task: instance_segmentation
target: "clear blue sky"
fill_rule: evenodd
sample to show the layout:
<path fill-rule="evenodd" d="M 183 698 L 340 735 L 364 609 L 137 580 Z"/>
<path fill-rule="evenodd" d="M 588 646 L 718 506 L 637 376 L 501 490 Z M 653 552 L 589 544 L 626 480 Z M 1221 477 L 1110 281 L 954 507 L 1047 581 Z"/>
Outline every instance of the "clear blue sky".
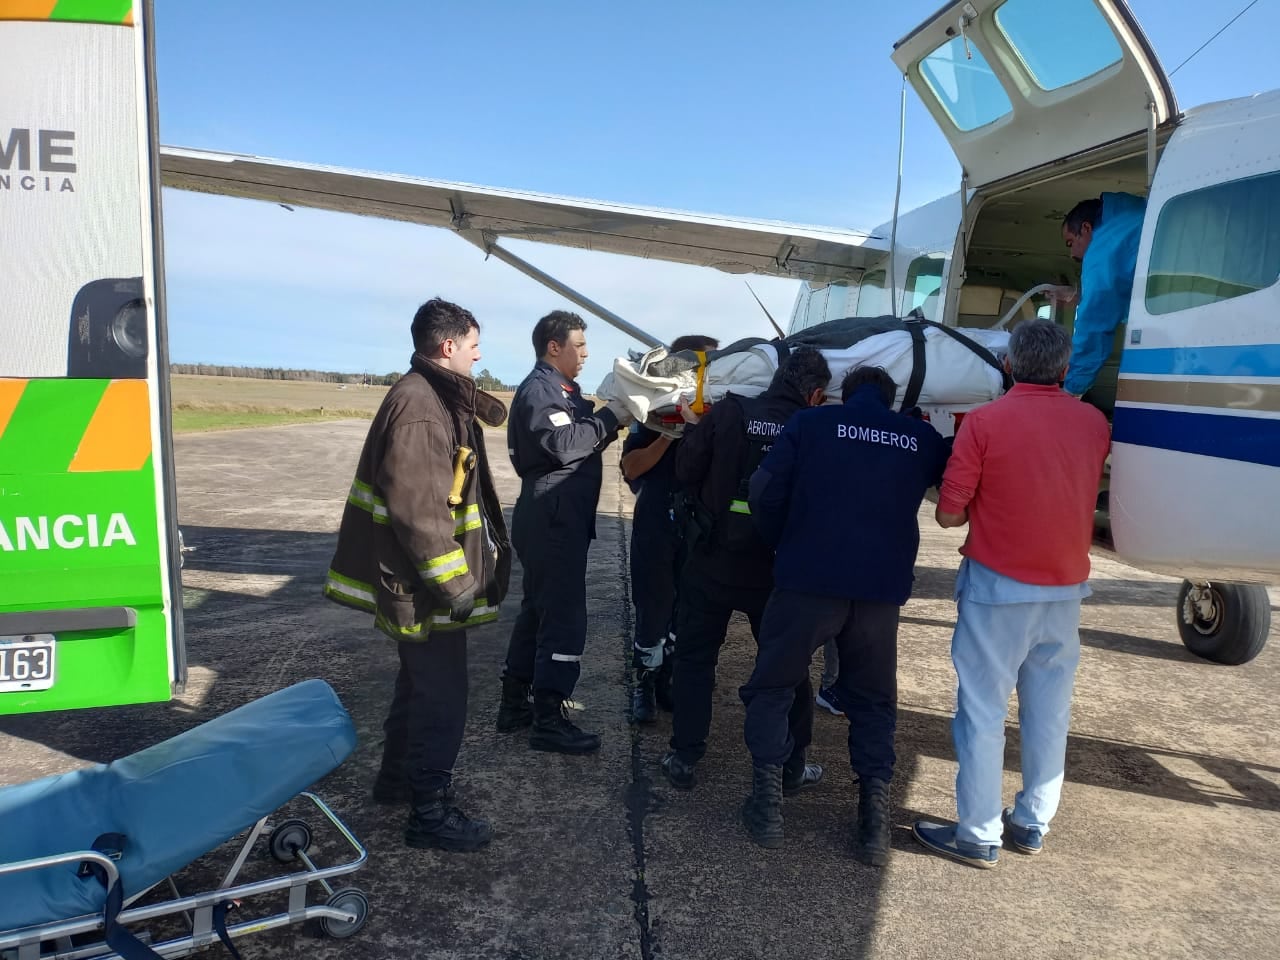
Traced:
<path fill-rule="evenodd" d="M 214 4 L 156 0 L 161 136 L 165 143 L 649 205 L 865 229 L 887 220 L 892 210 L 901 78 L 889 59 L 893 43 L 938 9 L 941 0 L 672 3 L 525 2 L 327 2 L 222 0 Z M 405 369 L 409 352 L 408 323 L 418 303 L 437 294 L 472 308 L 482 324 L 483 367 L 513 383 L 531 366 L 530 326 L 563 300 L 444 230 L 166 190 L 164 204 L 172 360 L 379 372 Z M 529 244 L 512 244 L 519 253 L 595 300 L 662 338 L 702 330 L 728 339 L 769 330 L 741 278 L 695 268 Z M 1280 1 L 1263 0 L 1172 79 L 1181 108 L 1280 86 L 1274 39 L 1280 32 Z M 1245 5 L 1245 1 L 1133 0 L 1132 7 L 1168 72 Z M 913 92 L 909 94 L 904 210 L 957 189 L 959 167 Z M 588 315 L 591 358 L 581 380 L 591 390 L 629 340 Z M 751 283 L 780 323 L 789 315 L 796 282 L 752 277 Z"/>

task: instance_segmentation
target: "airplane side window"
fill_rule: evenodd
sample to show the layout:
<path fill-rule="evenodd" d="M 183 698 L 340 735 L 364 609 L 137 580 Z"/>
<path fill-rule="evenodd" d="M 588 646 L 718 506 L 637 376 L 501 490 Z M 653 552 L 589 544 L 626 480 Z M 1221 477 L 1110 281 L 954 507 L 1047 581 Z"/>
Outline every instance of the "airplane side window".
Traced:
<path fill-rule="evenodd" d="M 1031 79 L 1043 90 L 1052 91 L 1083 80 L 1121 61 L 1124 53 L 1095 0 L 1054 0 L 1052 16 L 1052 29 L 1046 29 L 1044 3 L 1040 0 L 1006 0 L 995 12 L 996 24 L 1014 49 Z"/>
<path fill-rule="evenodd" d="M 889 293 L 885 290 L 886 274 L 884 268 L 864 274 L 859 290 L 856 308 L 853 315 L 860 317 L 877 317 L 891 313 Z"/>
<path fill-rule="evenodd" d="M 1012 105 L 1003 87 L 978 48 L 972 44 L 966 45 L 958 35 L 937 48 L 919 63 L 921 74 L 949 117 L 961 131 L 972 131 L 1012 112 Z"/>
<path fill-rule="evenodd" d="M 851 287 L 846 283 L 842 282 L 831 285 L 826 307 L 820 321 L 828 321 L 846 317 L 852 314 L 850 306 L 857 294 L 857 286 Z"/>
<path fill-rule="evenodd" d="M 907 298 L 902 311 L 904 315 L 917 308 L 921 309 L 926 319 L 936 321 L 945 259 L 940 256 L 921 256 L 912 261 L 908 269 L 906 286 Z"/>
<path fill-rule="evenodd" d="M 1200 189 L 1169 199 L 1160 212 L 1152 247 L 1145 294 L 1147 310 L 1154 315 L 1167 314 L 1250 294 L 1275 284 L 1280 277 L 1280 171 Z"/>
<path fill-rule="evenodd" d="M 831 286 L 827 283 L 819 290 L 814 291 L 806 318 L 806 326 L 812 326 L 823 321 L 831 294 Z"/>
<path fill-rule="evenodd" d="M 813 326 L 829 318 L 827 314 L 832 293 L 832 285 L 818 282 L 807 282 L 801 285 L 793 311 L 788 333 L 795 333 Z"/>

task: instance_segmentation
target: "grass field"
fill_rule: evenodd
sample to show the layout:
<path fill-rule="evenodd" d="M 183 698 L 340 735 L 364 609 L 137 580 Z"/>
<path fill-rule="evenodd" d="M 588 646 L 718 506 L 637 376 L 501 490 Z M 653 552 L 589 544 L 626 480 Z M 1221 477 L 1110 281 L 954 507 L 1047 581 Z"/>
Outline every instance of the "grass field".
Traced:
<path fill-rule="evenodd" d="M 295 381 L 188 375 L 172 375 L 173 427 L 179 433 L 280 425 L 343 419 L 371 419 L 389 388 Z M 499 394 L 502 399 L 509 402 L 510 394 Z"/>

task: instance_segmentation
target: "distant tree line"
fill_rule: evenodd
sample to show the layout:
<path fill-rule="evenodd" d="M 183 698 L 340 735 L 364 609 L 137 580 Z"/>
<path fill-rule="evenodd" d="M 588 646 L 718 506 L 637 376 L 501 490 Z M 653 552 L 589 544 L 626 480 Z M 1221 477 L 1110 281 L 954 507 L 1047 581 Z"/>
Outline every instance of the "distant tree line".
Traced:
<path fill-rule="evenodd" d="M 475 376 L 476 383 L 479 389 L 487 391 L 514 391 L 516 386 L 505 384 L 498 378 L 490 373 L 487 367 Z"/>
<path fill-rule="evenodd" d="M 401 377 L 400 371 L 381 375 L 366 373 L 342 373 L 312 370 L 235 366 L 212 364 L 190 364 L 174 363 L 170 365 L 171 373 L 186 375 L 213 376 L 331 383 L 376 386 L 391 386 Z M 480 389 L 491 391 L 515 390 L 513 386 L 506 385 L 498 378 L 492 375 L 488 369 L 483 369 L 475 378 Z"/>

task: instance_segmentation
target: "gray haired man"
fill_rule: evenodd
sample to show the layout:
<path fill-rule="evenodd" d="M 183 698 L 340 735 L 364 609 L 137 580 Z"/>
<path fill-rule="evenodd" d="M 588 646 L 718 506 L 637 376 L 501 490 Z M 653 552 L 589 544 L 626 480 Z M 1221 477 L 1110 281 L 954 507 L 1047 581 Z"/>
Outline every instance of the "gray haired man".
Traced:
<path fill-rule="evenodd" d="M 1016 383 L 1005 396 L 969 414 L 962 423 L 941 487 L 935 518 L 942 527 L 969 526 L 955 592 L 959 612 L 951 649 L 959 686 L 953 735 L 959 766 L 956 784 L 958 821 L 955 827 L 918 821 L 914 835 L 930 851 L 978 867 L 994 867 L 1002 837 L 1021 853 L 1039 853 L 1060 799 L 1073 683 L 1080 654 L 1079 621 L 1081 600 L 1088 595 L 1089 558 L 1098 485 L 1110 442 L 1108 422 L 1095 407 L 1077 402 L 1059 387 L 1072 354 L 1068 333 L 1048 320 L 1022 322 L 1011 335 L 1006 366 Z M 1001 797 L 1005 717 L 1014 687 L 1018 690 L 1023 788 L 1006 810 Z"/>

